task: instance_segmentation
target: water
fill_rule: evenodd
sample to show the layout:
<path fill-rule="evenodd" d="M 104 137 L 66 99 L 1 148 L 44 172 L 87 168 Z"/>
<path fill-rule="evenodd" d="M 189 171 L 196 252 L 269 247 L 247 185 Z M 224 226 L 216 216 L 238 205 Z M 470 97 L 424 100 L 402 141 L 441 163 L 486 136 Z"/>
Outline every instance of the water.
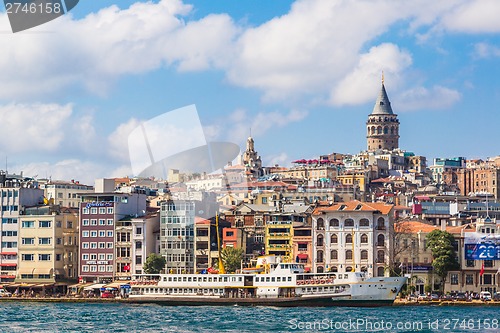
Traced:
<path fill-rule="evenodd" d="M 186 332 L 235 332 L 239 333 L 280 332 L 500 332 L 500 307 L 442 307 L 438 306 L 359 308 L 286 308 L 230 306 L 226 307 L 169 307 L 157 305 L 135 305 L 103 303 L 48 303 L 0 302 L 0 332 Z"/>

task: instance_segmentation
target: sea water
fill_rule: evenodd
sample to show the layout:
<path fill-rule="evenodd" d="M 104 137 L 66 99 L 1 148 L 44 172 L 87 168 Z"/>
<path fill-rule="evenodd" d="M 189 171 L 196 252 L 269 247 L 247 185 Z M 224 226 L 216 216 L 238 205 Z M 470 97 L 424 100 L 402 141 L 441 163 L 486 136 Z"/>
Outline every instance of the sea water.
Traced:
<path fill-rule="evenodd" d="M 373 308 L 305 308 L 301 307 L 293 308 L 222 306 L 173 307 L 157 305 L 138 305 L 107 303 L 50 303 L 0 302 L 0 332 L 186 332 L 235 332 L 239 333 L 276 332 L 500 332 L 500 308 L 489 306 L 479 307 L 439 306 L 400 306 Z"/>

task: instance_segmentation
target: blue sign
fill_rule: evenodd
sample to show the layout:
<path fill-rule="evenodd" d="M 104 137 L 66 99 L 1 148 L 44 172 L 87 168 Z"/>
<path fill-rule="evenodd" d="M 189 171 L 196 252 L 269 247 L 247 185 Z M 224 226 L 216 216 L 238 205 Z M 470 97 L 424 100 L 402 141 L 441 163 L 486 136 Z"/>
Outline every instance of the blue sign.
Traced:
<path fill-rule="evenodd" d="M 125 289 L 129 289 L 132 287 L 130 285 L 126 284 L 124 285 L 120 285 L 120 288 Z"/>
<path fill-rule="evenodd" d="M 465 259 L 470 260 L 500 260 L 500 244 L 488 243 L 482 244 L 465 244 Z"/>

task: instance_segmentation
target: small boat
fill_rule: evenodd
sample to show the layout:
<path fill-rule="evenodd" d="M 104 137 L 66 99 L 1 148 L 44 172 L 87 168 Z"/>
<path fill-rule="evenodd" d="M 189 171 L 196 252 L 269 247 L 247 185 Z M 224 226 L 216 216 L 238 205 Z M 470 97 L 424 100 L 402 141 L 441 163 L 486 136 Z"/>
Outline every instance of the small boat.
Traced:
<path fill-rule="evenodd" d="M 237 274 L 177 274 L 135 275 L 127 301 L 131 303 L 155 303 L 169 305 L 250 305 L 291 307 L 298 306 L 375 306 L 392 305 L 397 295 L 406 281 L 407 277 L 369 277 L 363 272 L 335 273 L 305 273 L 304 265 L 299 263 L 281 263 L 272 256 L 260 257 L 255 270 L 244 270 Z"/>

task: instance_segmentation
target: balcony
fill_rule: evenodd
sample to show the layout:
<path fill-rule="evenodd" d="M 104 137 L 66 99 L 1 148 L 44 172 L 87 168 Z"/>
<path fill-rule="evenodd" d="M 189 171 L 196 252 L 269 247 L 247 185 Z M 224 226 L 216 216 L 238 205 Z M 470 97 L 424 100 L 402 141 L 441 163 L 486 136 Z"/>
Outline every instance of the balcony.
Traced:
<path fill-rule="evenodd" d="M 386 227 L 383 225 L 377 225 L 376 228 L 376 230 L 386 230 Z"/>

